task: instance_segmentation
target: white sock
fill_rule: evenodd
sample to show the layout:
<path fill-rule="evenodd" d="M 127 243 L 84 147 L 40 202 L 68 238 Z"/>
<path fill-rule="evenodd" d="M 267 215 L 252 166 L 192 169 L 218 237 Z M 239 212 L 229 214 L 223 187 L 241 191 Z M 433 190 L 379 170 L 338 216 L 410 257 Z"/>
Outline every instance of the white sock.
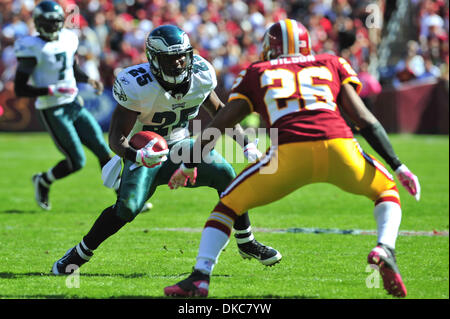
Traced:
<path fill-rule="evenodd" d="M 402 214 L 401 207 L 396 203 L 386 201 L 388 202 L 382 202 L 375 206 L 374 211 L 374 215 L 377 225 L 378 242 L 389 246 L 390 247 L 395 248 L 395 245 L 398 234 Z"/>
<path fill-rule="evenodd" d="M 54 180 L 55 182 L 55 178 L 52 172 L 52 169 L 54 168 L 50 168 L 46 173 L 46 177 L 51 184 Z"/>
<path fill-rule="evenodd" d="M 218 258 L 221 252 L 226 246 L 229 240 L 229 236 L 222 231 L 216 228 L 211 227 L 207 227 L 203 229 L 198 253 L 196 260 L 197 260 L 195 268 L 206 274 L 210 274 L 218 260 Z"/>

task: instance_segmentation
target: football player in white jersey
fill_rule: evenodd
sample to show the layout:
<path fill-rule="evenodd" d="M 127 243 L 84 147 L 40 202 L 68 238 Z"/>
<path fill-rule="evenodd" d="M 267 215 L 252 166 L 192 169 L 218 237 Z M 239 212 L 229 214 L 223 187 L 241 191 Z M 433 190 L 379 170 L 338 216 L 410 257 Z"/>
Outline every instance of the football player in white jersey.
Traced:
<path fill-rule="evenodd" d="M 167 184 L 181 162 L 174 160 L 173 155 L 176 151 L 154 153 L 151 148 L 133 149 L 128 142 L 130 137 L 138 131 L 147 130 L 156 132 L 167 140 L 171 151 L 178 145 L 178 150 L 190 150 L 194 142 L 189 138 L 188 121 L 198 114 L 201 105 L 214 115 L 224 105 L 214 92 L 217 82 L 215 72 L 210 63 L 200 56 L 193 54 L 193 49 L 186 33 L 174 25 L 164 25 L 154 29 L 149 35 L 146 41 L 146 51 L 148 62 L 126 68 L 118 74 L 113 89 L 113 94 L 118 104 L 113 114 L 109 134 L 109 143 L 112 149 L 124 162 L 118 198 L 115 204 L 105 209 L 82 240 L 53 265 L 52 272 L 56 274 L 67 274 L 74 270 L 73 265 L 81 266 L 93 256 L 93 251 L 104 241 L 137 216 L 142 206 L 153 194 L 158 186 Z M 256 241 L 252 232 L 248 214 L 244 214 L 234 223 L 235 235 L 239 252 L 243 258 L 254 258 L 270 267 L 281 259 L 280 252 Z M 233 168 L 220 154 L 213 150 L 209 155 L 210 163 L 201 162 L 195 169 L 197 173 L 195 178 L 188 187 L 208 186 L 216 189 L 219 195 L 236 175 Z M 252 159 L 260 156 L 255 144 L 250 142 L 241 135 L 246 158 Z"/>
<path fill-rule="evenodd" d="M 102 168 L 111 158 L 111 151 L 103 137 L 102 131 L 97 121 L 89 111 L 81 106 L 77 96 L 78 90 L 76 85 L 77 81 L 89 83 L 99 95 L 103 90 L 102 83 L 88 77 L 80 68 L 76 61 L 76 53 L 78 46 L 78 36 L 72 31 L 63 27 L 65 17 L 62 7 L 54 1 L 43 1 L 38 4 L 33 11 L 33 18 L 38 35 L 19 38 L 15 43 L 15 52 L 18 62 L 15 79 L 15 92 L 18 97 L 36 98 L 35 105 L 42 123 L 50 134 L 54 142 L 65 158 L 47 171 L 36 174 L 31 178 L 35 189 L 35 197 L 38 204 L 43 210 L 50 210 L 49 192 L 50 186 L 54 181 L 61 179 L 81 169 L 85 164 L 86 158 L 82 145 L 88 147 L 98 159 Z"/>

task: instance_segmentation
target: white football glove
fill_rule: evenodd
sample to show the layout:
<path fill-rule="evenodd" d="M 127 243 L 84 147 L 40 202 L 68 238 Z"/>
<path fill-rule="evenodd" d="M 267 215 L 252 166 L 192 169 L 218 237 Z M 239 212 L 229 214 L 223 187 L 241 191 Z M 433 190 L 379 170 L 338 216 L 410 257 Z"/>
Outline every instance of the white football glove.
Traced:
<path fill-rule="evenodd" d="M 259 139 L 257 138 L 252 142 L 247 144 L 243 149 L 244 155 L 248 160 L 250 162 L 254 162 L 258 159 L 262 157 L 262 153 L 257 149 L 257 145 L 259 141 Z"/>
<path fill-rule="evenodd" d="M 168 149 L 160 151 L 155 151 L 151 148 L 158 142 L 158 138 L 154 138 L 144 147 L 137 151 L 136 158 L 136 163 L 143 166 L 151 168 L 160 164 L 168 159 L 166 155 L 170 152 Z"/>
<path fill-rule="evenodd" d="M 398 179 L 401 183 L 412 196 L 414 196 L 417 201 L 421 200 L 420 199 L 420 192 L 421 190 L 419 182 L 417 176 L 416 176 L 403 164 L 395 170 L 395 173 Z"/>
<path fill-rule="evenodd" d="M 49 85 L 48 88 L 48 93 L 49 95 L 58 97 L 61 96 L 70 96 L 74 95 L 78 92 L 78 88 L 69 87 L 65 84 L 63 83 L 59 83 L 55 85 Z"/>
<path fill-rule="evenodd" d="M 193 186 L 196 182 L 197 174 L 197 167 L 192 168 L 188 168 L 182 163 L 178 169 L 173 173 L 168 183 L 169 188 L 172 189 L 176 189 L 180 187 L 186 187 L 188 180 Z"/>

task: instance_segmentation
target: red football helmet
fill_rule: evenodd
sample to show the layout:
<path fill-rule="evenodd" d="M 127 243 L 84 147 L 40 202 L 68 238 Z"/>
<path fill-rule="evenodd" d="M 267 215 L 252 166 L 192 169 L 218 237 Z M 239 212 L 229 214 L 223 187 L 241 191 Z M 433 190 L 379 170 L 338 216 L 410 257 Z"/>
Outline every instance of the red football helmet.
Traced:
<path fill-rule="evenodd" d="M 280 56 L 298 55 L 299 54 L 306 56 L 311 54 L 311 40 L 308 31 L 304 25 L 297 21 L 292 19 L 284 19 L 273 24 L 264 34 L 262 48 L 262 59 L 267 60 L 274 59 Z"/>

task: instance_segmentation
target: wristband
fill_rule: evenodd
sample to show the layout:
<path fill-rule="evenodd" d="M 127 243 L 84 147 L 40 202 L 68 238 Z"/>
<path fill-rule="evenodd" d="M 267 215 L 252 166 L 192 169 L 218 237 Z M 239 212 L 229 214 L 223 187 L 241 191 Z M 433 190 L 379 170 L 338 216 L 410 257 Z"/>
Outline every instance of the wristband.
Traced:
<path fill-rule="evenodd" d="M 136 161 L 137 151 L 131 147 L 128 147 L 125 151 L 124 158 L 129 160 L 133 162 L 134 164 Z"/>

